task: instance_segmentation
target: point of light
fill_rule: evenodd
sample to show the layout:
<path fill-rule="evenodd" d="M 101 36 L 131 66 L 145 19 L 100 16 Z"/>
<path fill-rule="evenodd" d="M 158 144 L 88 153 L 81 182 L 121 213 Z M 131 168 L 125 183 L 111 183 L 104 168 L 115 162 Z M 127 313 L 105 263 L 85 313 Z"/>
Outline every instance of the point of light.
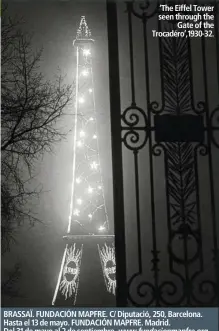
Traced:
<path fill-rule="evenodd" d="M 93 193 L 93 189 L 90 185 L 88 188 L 88 193 Z"/>
<path fill-rule="evenodd" d="M 90 116 L 89 121 L 94 121 L 94 119 L 95 118 L 91 117 Z"/>
<path fill-rule="evenodd" d="M 101 190 L 102 188 L 101 184 L 100 186 L 99 184 L 98 189 Z"/>
<path fill-rule="evenodd" d="M 94 92 L 93 91 L 92 87 L 91 89 L 90 87 L 88 91 L 90 92 L 88 93 L 90 93 Z"/>
<path fill-rule="evenodd" d="M 89 75 L 89 71 L 87 69 L 83 69 L 85 70 L 81 70 L 83 71 L 81 72 L 84 77 L 87 77 Z"/>
<path fill-rule="evenodd" d="M 98 167 L 98 165 L 95 161 L 90 164 L 91 169 L 92 169 L 96 170 Z"/>
<path fill-rule="evenodd" d="M 81 104 L 85 102 L 85 99 L 82 97 L 80 97 L 78 101 L 80 102 L 78 103 L 82 103 Z"/>
<path fill-rule="evenodd" d="M 81 200 L 80 198 L 76 200 L 77 204 L 80 205 L 82 204 L 82 198 Z"/>
<path fill-rule="evenodd" d="M 80 131 L 79 135 L 81 136 L 79 137 L 85 137 L 85 132 L 84 131 Z"/>
<path fill-rule="evenodd" d="M 81 178 L 79 177 L 77 178 L 76 179 L 76 183 L 79 184 L 81 183 Z"/>
<path fill-rule="evenodd" d="M 77 147 L 82 147 L 83 146 L 83 142 L 80 140 L 78 141 L 77 142 Z"/>
<path fill-rule="evenodd" d="M 86 56 L 91 55 L 90 49 L 84 49 L 83 51 L 83 55 Z"/>
<path fill-rule="evenodd" d="M 104 232 L 105 228 L 102 224 L 98 229 L 98 231 L 102 232 L 103 230 Z"/>
<path fill-rule="evenodd" d="M 88 214 L 88 216 L 91 220 L 92 218 L 92 214 Z"/>
<path fill-rule="evenodd" d="M 80 212 L 79 209 L 75 209 L 73 213 L 75 216 L 79 216 Z"/>
<path fill-rule="evenodd" d="M 97 139 L 97 135 L 93 135 L 93 139 Z"/>

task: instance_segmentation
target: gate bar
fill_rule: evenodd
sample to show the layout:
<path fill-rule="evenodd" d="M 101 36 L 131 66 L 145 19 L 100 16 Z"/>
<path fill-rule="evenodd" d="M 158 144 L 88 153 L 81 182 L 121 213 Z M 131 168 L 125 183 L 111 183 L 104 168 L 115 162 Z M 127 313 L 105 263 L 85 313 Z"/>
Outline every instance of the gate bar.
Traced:
<path fill-rule="evenodd" d="M 116 267 L 116 279 L 117 283 L 116 298 L 117 307 L 127 307 L 127 291 L 126 268 L 125 230 L 124 207 L 123 184 L 122 146 L 121 133 L 121 113 L 120 90 L 119 63 L 118 36 L 117 7 L 115 1 L 107 0 L 107 18 L 108 40 L 108 50 L 109 72 L 110 105 L 111 129 L 112 153 L 113 188 L 114 204 L 114 219 L 115 241 Z"/>

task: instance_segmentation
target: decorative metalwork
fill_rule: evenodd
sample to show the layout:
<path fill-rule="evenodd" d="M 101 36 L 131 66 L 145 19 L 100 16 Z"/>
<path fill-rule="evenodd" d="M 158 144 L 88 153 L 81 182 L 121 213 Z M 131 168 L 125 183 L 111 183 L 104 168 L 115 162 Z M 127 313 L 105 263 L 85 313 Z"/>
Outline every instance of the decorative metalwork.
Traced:
<path fill-rule="evenodd" d="M 130 106 L 132 107 L 129 107 L 123 112 L 122 117 L 123 123 L 126 125 L 121 127 L 124 132 L 123 141 L 126 147 L 134 151 L 139 150 L 143 147 L 144 147 L 147 141 L 148 137 L 148 133 L 147 128 L 148 124 L 147 117 L 145 114 L 144 110 L 140 108 L 135 106 Z"/>
<path fill-rule="evenodd" d="M 159 53 L 160 79 L 160 87 L 161 101 L 151 100 L 150 80 L 149 69 L 150 65 L 149 58 L 150 41 L 148 37 L 148 22 L 153 19 L 159 31 L 170 31 L 176 28 L 173 22 L 162 22 L 158 20 L 159 6 L 159 1 L 147 1 L 141 3 L 133 1 L 126 4 L 128 21 L 130 72 L 130 80 L 131 102 L 121 114 L 121 141 L 126 149 L 133 153 L 134 165 L 135 201 L 134 207 L 136 212 L 138 269 L 128 280 L 128 291 L 127 296 L 131 304 L 137 306 L 217 306 L 218 302 L 217 266 L 218 260 L 217 253 L 215 191 L 213 176 L 212 155 L 212 146 L 219 148 L 218 135 L 219 125 L 218 108 L 210 109 L 208 96 L 206 46 L 204 38 L 200 41 L 202 50 L 203 88 L 204 92 L 202 100 L 198 102 L 194 100 L 193 65 L 191 51 L 192 40 L 188 38 L 157 38 Z M 148 151 L 148 163 L 150 179 L 151 222 L 150 226 L 152 242 L 151 249 L 152 279 L 148 276 L 149 272 L 144 272 L 143 264 L 144 254 L 142 250 L 143 239 L 142 228 L 140 177 L 139 172 L 140 162 L 140 156 L 146 146 Z M 136 96 L 133 25 L 133 19 L 140 20 L 142 27 L 144 55 L 146 110 L 139 106 L 136 101 Z M 165 250 L 160 249 L 158 222 L 156 211 L 154 163 L 159 158 L 163 160 L 165 189 L 167 245 Z M 208 166 L 208 180 L 211 212 L 207 221 L 202 214 L 199 166 L 203 160 Z M 209 250 L 207 263 L 204 243 L 206 239 L 203 224 L 211 234 L 212 242 L 208 242 Z M 164 254 L 168 268 L 163 277 L 161 265 Z M 116 217 L 118 211 L 115 210 L 115 222 L 119 221 Z M 123 180 L 117 176 L 117 183 Z"/>
<path fill-rule="evenodd" d="M 218 148 L 219 148 L 219 106 L 212 111 L 212 112 L 210 116 L 210 129 L 211 139 L 214 145 Z M 216 137 L 215 135 L 215 131 L 217 135 Z"/>
<path fill-rule="evenodd" d="M 80 268 L 82 253 L 83 245 L 81 249 L 76 249 L 76 244 L 74 244 L 74 245 L 67 248 L 66 256 L 66 260 L 64 264 L 62 279 L 60 284 L 60 288 L 59 289 L 61 292 L 65 297 L 65 299 L 67 299 L 74 296 L 74 300 L 73 304 L 75 304 L 77 296 L 79 282 Z"/>
<path fill-rule="evenodd" d="M 101 247 L 98 244 L 98 248 L 101 262 L 102 266 L 102 269 L 104 277 L 107 290 L 109 292 L 115 295 L 116 289 L 116 267 L 115 254 L 115 250 L 114 245 L 110 246 L 105 243 L 105 245 Z"/>

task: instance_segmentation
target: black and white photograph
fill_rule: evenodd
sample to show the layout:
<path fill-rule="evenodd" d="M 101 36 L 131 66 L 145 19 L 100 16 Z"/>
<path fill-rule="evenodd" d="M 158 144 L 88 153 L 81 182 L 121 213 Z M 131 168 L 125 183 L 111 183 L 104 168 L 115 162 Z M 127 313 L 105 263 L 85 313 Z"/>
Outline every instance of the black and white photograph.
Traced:
<path fill-rule="evenodd" d="M 219 268 L 218 247 L 219 225 L 219 2 L 214 0 L 166 1 L 156 0 L 134 1 L 4 0 L 1 5 L 1 297 L 2 307 L 60 307 L 106 308 L 111 307 L 219 307 Z"/>

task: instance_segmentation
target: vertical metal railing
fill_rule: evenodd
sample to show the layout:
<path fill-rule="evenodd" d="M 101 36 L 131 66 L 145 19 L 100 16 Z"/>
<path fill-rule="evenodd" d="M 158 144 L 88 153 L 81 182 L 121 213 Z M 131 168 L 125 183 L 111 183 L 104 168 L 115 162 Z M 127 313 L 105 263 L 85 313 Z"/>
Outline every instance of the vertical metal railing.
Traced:
<path fill-rule="evenodd" d="M 118 34 L 117 11 L 116 3 L 111 1 L 107 1 L 107 18 L 108 40 L 109 68 L 110 107 L 111 118 L 112 152 L 113 180 L 114 208 L 115 249 L 116 253 L 116 277 L 117 281 L 116 300 L 118 307 L 125 307 L 127 303 L 126 267 L 125 233 L 124 207 L 123 186 L 123 177 L 122 154 L 121 127 L 121 115 L 120 92 L 119 65 Z"/>

